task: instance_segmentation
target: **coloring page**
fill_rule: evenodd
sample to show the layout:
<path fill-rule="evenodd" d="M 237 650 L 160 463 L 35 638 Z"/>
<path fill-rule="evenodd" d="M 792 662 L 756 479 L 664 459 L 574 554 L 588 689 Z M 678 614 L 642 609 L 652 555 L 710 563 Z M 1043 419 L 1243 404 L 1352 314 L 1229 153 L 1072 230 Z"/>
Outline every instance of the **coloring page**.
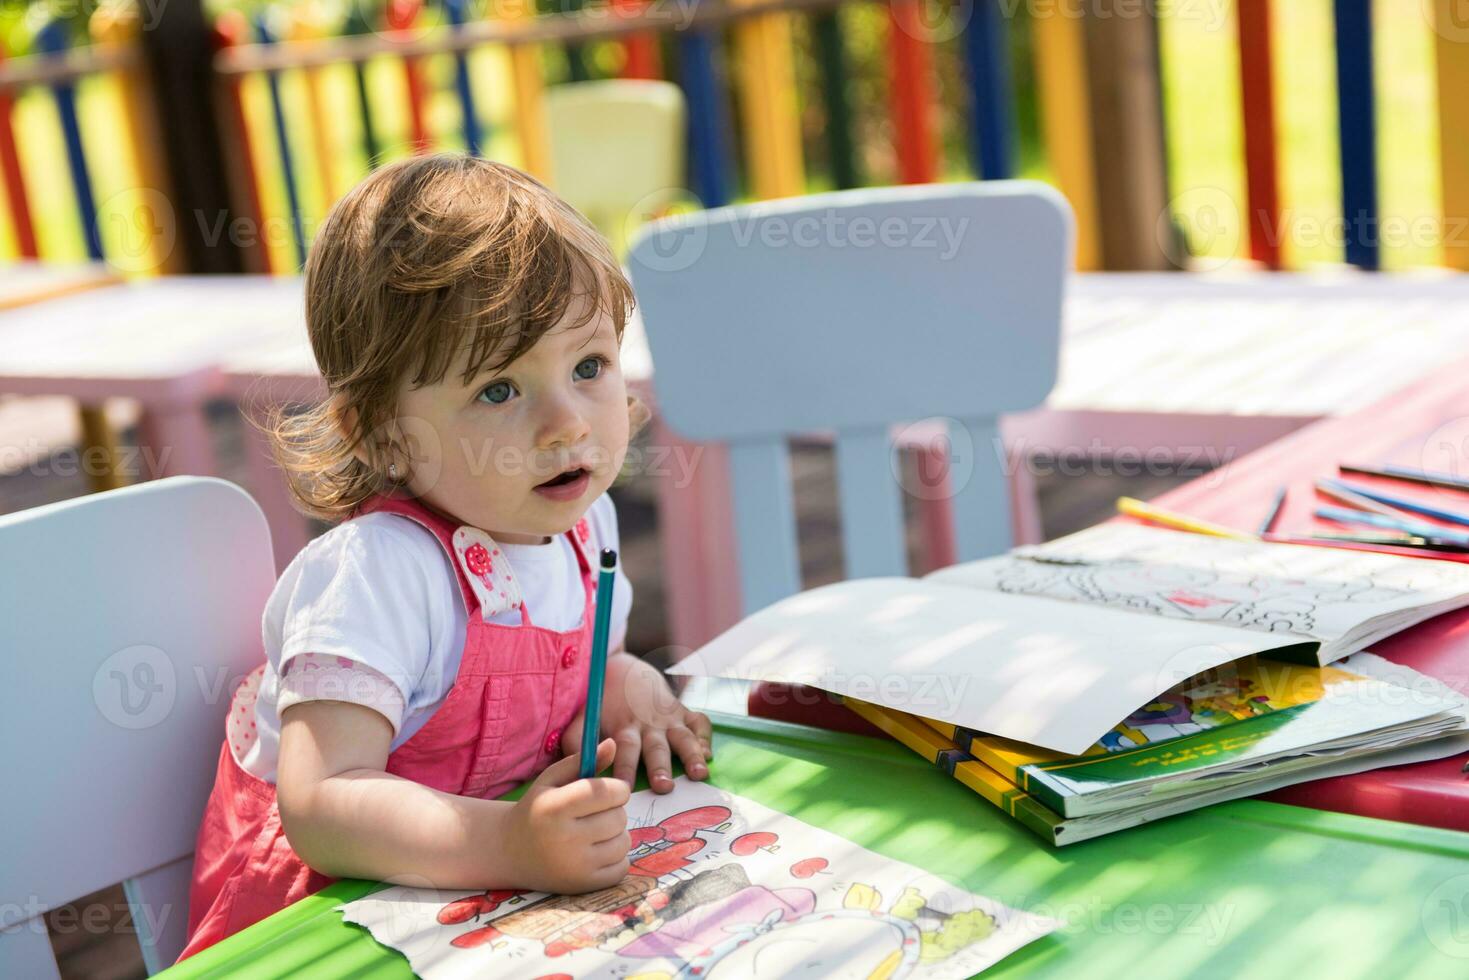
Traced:
<path fill-rule="evenodd" d="M 339 907 L 346 921 L 366 926 L 376 940 L 403 953 L 419 977 L 612 978 L 644 980 L 817 977 L 963 979 L 1060 926 L 1057 921 L 1015 910 L 737 795 L 680 777 L 671 794 L 635 793 L 628 805 L 633 848 L 631 873 L 613 888 L 576 896 L 510 891 L 469 892 L 393 887 Z"/>

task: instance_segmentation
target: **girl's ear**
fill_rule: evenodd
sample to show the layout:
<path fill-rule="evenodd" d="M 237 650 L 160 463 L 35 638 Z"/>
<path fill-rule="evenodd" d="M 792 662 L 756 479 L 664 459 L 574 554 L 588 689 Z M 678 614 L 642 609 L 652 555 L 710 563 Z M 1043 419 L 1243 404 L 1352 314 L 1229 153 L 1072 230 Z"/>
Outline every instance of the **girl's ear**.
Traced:
<path fill-rule="evenodd" d="M 332 395 L 328 401 L 330 414 L 339 436 L 345 443 L 352 444 L 356 435 L 358 419 L 356 410 L 347 403 L 345 395 L 339 392 Z M 371 459 L 364 441 L 358 441 L 352 450 L 352 455 L 365 466 L 371 467 Z"/>
<path fill-rule="evenodd" d="M 630 394 L 627 398 L 629 415 L 629 440 L 634 436 L 652 420 L 652 413 L 648 406 L 640 399 Z"/>

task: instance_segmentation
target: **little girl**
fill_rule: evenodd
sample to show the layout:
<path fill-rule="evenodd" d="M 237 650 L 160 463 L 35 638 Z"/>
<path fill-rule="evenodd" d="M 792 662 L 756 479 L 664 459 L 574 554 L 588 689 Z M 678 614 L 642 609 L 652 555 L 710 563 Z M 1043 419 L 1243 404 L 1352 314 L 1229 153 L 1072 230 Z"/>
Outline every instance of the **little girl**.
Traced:
<path fill-rule="evenodd" d="M 625 806 L 640 758 L 654 792 L 670 791 L 673 753 L 694 780 L 707 777 L 711 732 L 706 716 L 682 708 L 657 670 L 623 651 L 632 587 L 618 572 L 597 769 L 613 765 L 613 778 L 577 779 L 599 550 L 618 545 L 617 519 L 607 491 L 647 410 L 627 395 L 618 355 L 632 290 L 605 243 L 577 213 L 535 180 L 509 167 L 470 157 L 437 154 L 380 168 L 335 205 L 321 228 L 306 267 L 306 316 L 312 348 L 330 397 L 313 410 L 277 419 L 271 434 L 298 501 L 309 514 L 339 523 L 296 556 L 271 594 L 262 620 L 266 661 L 237 690 L 197 844 L 189 914 L 189 940 L 182 959 L 341 877 L 389 880 L 424 887 L 582 892 L 618 883 L 629 868 Z M 535 781 L 517 803 L 495 799 L 530 778 Z"/>

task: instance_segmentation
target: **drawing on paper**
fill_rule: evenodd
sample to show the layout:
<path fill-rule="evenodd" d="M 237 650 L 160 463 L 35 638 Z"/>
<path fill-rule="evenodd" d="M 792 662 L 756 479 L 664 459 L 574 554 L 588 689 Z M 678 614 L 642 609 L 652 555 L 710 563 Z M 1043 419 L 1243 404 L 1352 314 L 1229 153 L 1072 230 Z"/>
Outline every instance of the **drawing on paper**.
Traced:
<path fill-rule="evenodd" d="M 573 897 L 505 890 L 468 894 L 396 887 L 343 906 L 347 920 L 366 925 L 379 940 L 404 952 L 419 975 L 435 978 L 483 973 L 530 977 L 618 977 L 630 980 L 745 977 L 838 976 L 884 978 L 969 976 L 1057 926 L 1053 921 L 1016 911 L 752 802 L 684 779 L 669 797 L 635 794 L 628 813 L 643 816 L 632 832 L 631 872 L 614 887 Z"/>

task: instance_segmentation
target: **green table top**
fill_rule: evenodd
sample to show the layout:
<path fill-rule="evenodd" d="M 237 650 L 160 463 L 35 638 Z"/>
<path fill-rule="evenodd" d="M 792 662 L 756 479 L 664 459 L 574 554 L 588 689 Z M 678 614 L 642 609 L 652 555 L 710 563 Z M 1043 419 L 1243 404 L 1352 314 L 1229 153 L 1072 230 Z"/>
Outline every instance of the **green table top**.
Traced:
<path fill-rule="evenodd" d="M 753 719 L 718 716 L 711 776 L 713 783 L 1011 906 L 1063 919 L 1066 925 L 990 968 L 985 977 L 1145 975 L 1150 980 L 1187 976 L 1469 977 L 1469 834 L 1249 800 L 1231 803 L 1056 850 L 896 743 Z M 363 928 L 344 923 L 333 907 L 381 887 L 378 883 L 344 879 L 166 971 L 164 977 L 276 977 L 309 970 L 312 977 L 411 977 L 405 958 L 375 942 Z"/>

